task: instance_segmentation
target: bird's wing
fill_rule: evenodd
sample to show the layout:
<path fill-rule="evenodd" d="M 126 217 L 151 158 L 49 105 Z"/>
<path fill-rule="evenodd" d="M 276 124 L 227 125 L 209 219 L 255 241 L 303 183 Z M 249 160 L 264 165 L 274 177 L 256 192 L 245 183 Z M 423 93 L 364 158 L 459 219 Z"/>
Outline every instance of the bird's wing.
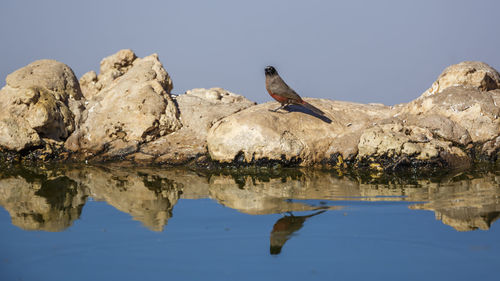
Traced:
<path fill-rule="evenodd" d="M 291 99 L 295 101 L 300 101 L 301 97 L 290 87 L 280 78 L 282 77 L 276 76 L 270 84 L 270 89 L 273 94 L 285 97 Z"/>

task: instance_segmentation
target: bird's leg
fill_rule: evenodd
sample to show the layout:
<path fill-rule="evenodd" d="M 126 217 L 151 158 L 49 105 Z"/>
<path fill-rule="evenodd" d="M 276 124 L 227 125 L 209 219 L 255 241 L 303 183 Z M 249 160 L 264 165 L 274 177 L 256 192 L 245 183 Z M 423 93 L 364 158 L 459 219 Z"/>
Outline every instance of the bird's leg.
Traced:
<path fill-rule="evenodd" d="M 276 112 L 281 109 L 285 107 L 287 104 L 285 103 L 283 104 L 281 104 L 280 107 L 277 108 L 273 110 L 271 110 L 269 111 Z"/>

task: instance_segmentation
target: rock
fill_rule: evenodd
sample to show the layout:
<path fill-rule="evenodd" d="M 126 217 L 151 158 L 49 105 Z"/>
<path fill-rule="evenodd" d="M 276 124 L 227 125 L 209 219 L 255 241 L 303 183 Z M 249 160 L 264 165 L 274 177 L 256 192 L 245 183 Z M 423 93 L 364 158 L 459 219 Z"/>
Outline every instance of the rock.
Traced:
<path fill-rule="evenodd" d="M 82 76 L 79 84 L 69 66 L 50 60 L 37 61 L 8 75 L 7 84 L 0 92 L 0 159 L 21 160 L 73 159 L 98 161 L 121 160 L 144 164 L 193 164 L 211 166 L 214 162 L 241 165 L 264 165 L 279 164 L 294 166 L 330 165 L 340 168 L 353 167 L 369 167 L 376 170 L 385 170 L 403 167 L 467 167 L 475 160 L 497 161 L 500 151 L 500 75 L 495 69 L 482 62 L 463 62 L 446 68 L 429 89 L 414 101 L 390 107 L 379 104 L 360 104 L 320 99 L 305 99 L 327 113 L 323 117 L 295 104 L 277 112 L 268 111 L 277 107 L 277 103 L 273 102 L 257 105 L 244 97 L 220 88 L 190 90 L 179 96 L 171 96 L 172 81 L 155 54 L 139 59 L 131 50 L 125 49 L 105 58 L 101 61 L 99 74 L 91 70 Z"/>
<path fill-rule="evenodd" d="M 459 143 L 466 143 L 469 138 L 474 142 L 484 142 L 497 137 L 500 131 L 500 107 L 496 104 L 500 97 L 500 91 L 493 91 L 483 92 L 473 88 L 467 88 L 460 86 L 456 86 L 447 88 L 438 94 L 427 96 L 423 96 L 416 100 L 409 103 L 402 107 L 400 114 L 406 114 L 424 116 L 438 115 L 448 119 L 457 124 L 456 130 L 460 131 L 463 135 L 463 140 L 458 140 Z M 457 135 L 453 139 L 457 142 Z M 463 129 L 467 130 L 464 133 Z"/>
<path fill-rule="evenodd" d="M 116 79 L 126 73 L 132 66 L 137 57 L 133 51 L 129 49 L 125 49 L 119 51 L 116 53 L 103 59 L 100 64 L 100 73 L 98 76 L 94 71 L 90 71 L 84 74 L 80 79 L 80 84 L 84 96 L 88 99 L 90 99 L 101 90 L 111 84 Z M 172 89 L 172 85 L 171 81 L 167 81 L 169 84 L 167 90 L 168 93 Z"/>
<path fill-rule="evenodd" d="M 434 138 L 441 139 L 460 145 L 465 146 L 472 142 L 472 140 L 467 130 L 455 122 L 443 116 L 434 114 L 428 115 L 408 115 L 404 119 L 408 125 L 414 125 L 419 127 L 428 129 L 432 133 Z M 401 119 L 402 117 L 398 118 Z"/>
<path fill-rule="evenodd" d="M 481 153 L 484 157 L 494 161 L 497 161 L 500 157 L 500 136 L 496 138 L 496 139 L 485 142 L 482 147 L 481 152 Z"/>
<path fill-rule="evenodd" d="M 40 139 L 46 138 L 58 141 L 63 141 L 73 132 L 80 121 L 84 98 L 81 93 L 80 88 L 72 70 L 65 64 L 52 60 L 38 60 L 8 75 L 6 79 L 7 85 L 0 90 L 0 120 L 4 120 L 0 137 L 0 146 L 12 150 L 19 151 L 40 145 Z M 19 133 L 18 140 L 12 140 L 15 132 Z"/>
<path fill-rule="evenodd" d="M 305 166 L 327 161 L 334 155 L 342 155 L 346 157 L 355 153 L 357 144 L 356 137 L 363 130 L 379 120 L 387 118 L 394 114 L 393 110 L 389 107 L 381 105 L 367 105 L 319 99 L 305 99 L 326 113 L 324 117 L 315 115 L 299 106 L 288 106 L 290 112 L 283 111 L 269 112 L 276 107 L 276 103 L 271 102 L 254 106 L 229 116 L 214 124 L 208 133 L 207 139 L 209 153 L 213 160 L 224 162 L 238 161 L 244 163 L 256 163 L 264 161 L 278 161 L 286 163 L 294 163 Z M 338 139 L 344 139 L 343 143 Z"/>
<path fill-rule="evenodd" d="M 182 128 L 171 134 L 166 135 L 154 141 L 142 145 L 138 152 L 127 157 L 136 162 L 149 162 L 177 164 L 185 163 L 190 160 L 207 153 L 207 144 L 206 139 L 209 128 L 217 121 L 236 112 L 256 104 L 240 95 L 232 93 L 220 88 L 213 88 L 211 89 L 195 89 L 185 92 L 187 93 L 174 97 L 180 113 L 180 119 L 182 123 Z"/>
<path fill-rule="evenodd" d="M 8 150 L 19 151 L 36 146 L 41 145 L 41 140 L 39 136 L 35 130 L 31 128 L 27 122 L 22 119 L 11 118 L 7 119 L 0 120 L 0 145 Z"/>
<path fill-rule="evenodd" d="M 103 59 L 100 64 L 100 73 L 98 78 L 98 82 L 103 86 L 101 87 L 106 87 L 112 83 L 115 79 L 123 75 L 130 70 L 133 66 L 133 64 L 137 57 L 133 51 L 129 49 L 123 49 L 114 54 Z M 170 92 L 172 87 L 172 83 L 169 78 L 162 78 L 170 86 L 166 86 L 166 91 Z M 159 67 L 163 67 L 160 64 Z"/>
<path fill-rule="evenodd" d="M 67 140 L 65 145 L 67 149 L 93 158 L 97 153 L 101 159 L 121 157 L 136 151 L 140 144 L 152 141 L 162 136 L 178 130 L 181 126 L 176 106 L 170 95 L 172 81 L 155 54 L 139 59 L 129 50 L 123 50 L 101 61 L 101 69 L 103 73 L 99 74 L 96 84 L 96 89 L 102 88 L 98 93 L 87 93 L 90 98 L 84 113 L 85 118 L 77 131 Z M 90 80 L 94 79 L 93 75 L 85 74 Z"/>
<path fill-rule="evenodd" d="M 475 88 L 481 91 L 488 91 L 500 88 L 500 74 L 493 68 L 485 63 L 476 61 L 465 61 L 458 64 L 452 65 L 446 68 L 432 85 L 423 95 L 425 97 L 440 93 L 449 87 L 458 86 L 470 87 Z"/>
<path fill-rule="evenodd" d="M 89 100 L 102 88 L 102 84 L 98 84 L 98 80 L 97 75 L 95 71 L 89 71 L 82 76 L 79 81 L 82 92 L 82 93 L 87 100 Z"/>
<path fill-rule="evenodd" d="M 428 128 L 402 124 L 396 122 L 391 124 L 377 125 L 364 131 L 360 138 L 358 147 L 359 151 L 357 158 L 358 162 L 366 163 L 376 163 L 380 168 L 393 170 L 405 167 L 410 167 L 425 166 L 430 164 L 448 167 L 468 167 L 471 163 L 470 157 L 463 151 L 449 142 L 433 138 L 433 134 Z"/>

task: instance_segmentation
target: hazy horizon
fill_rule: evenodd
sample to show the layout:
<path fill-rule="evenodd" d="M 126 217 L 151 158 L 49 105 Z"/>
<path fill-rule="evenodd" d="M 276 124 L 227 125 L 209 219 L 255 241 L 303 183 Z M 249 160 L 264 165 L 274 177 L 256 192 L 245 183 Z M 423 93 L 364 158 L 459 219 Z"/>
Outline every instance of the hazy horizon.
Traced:
<path fill-rule="evenodd" d="M 179 94 L 194 88 L 221 87 L 260 103 L 272 100 L 265 91 L 263 70 L 266 65 L 274 65 L 286 82 L 302 96 L 368 103 L 372 102 L 390 105 L 409 101 L 417 97 L 430 86 L 445 67 L 467 60 L 480 60 L 500 70 L 498 19 L 500 2 L 494 1 L 355 1 L 338 2 L 322 1 L 166 1 L 91 1 L 83 2 L 72 1 L 7 1 L 0 3 L 1 43 L 0 86 L 4 86 L 8 74 L 38 59 L 55 59 L 69 65 L 78 77 L 91 70 L 98 72 L 100 60 L 122 49 L 131 48 L 140 58 L 156 52 L 174 83 L 174 93 Z"/>

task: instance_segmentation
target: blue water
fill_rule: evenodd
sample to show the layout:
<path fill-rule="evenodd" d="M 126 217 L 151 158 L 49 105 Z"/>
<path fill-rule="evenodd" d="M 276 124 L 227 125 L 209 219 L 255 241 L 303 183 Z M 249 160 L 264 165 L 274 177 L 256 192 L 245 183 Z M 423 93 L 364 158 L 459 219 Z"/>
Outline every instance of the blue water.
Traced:
<path fill-rule="evenodd" d="M 336 207 L 306 219 L 302 227 L 291 235 L 278 254 L 270 255 L 270 237 L 273 226 L 279 219 L 291 215 L 285 213 L 258 215 L 250 215 L 225 206 L 212 199 L 179 199 L 172 210 L 172 216 L 162 231 L 152 231 L 131 216 L 102 201 L 95 201 L 89 196 L 80 216 L 67 228 L 58 232 L 24 230 L 12 224 L 10 214 L 0 207 L 0 280 L 277 280 L 368 280 L 499 280 L 500 266 L 500 235 L 498 223 L 493 223 L 489 230 L 458 231 L 436 219 L 433 211 L 409 209 L 414 202 L 380 200 L 373 202 L 361 201 L 313 199 L 301 201 L 313 206 Z M 291 212 L 297 217 L 315 213 L 315 211 Z"/>

